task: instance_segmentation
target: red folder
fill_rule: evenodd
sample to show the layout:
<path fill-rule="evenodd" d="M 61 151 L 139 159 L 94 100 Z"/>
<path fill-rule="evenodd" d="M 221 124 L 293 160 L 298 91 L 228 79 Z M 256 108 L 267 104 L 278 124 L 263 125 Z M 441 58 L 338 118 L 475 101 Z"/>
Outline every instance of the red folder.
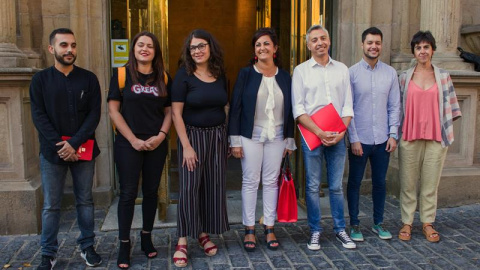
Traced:
<path fill-rule="evenodd" d="M 84 160 L 88 161 L 92 160 L 94 144 L 94 140 L 90 139 L 85 142 L 85 143 L 81 145 L 77 151 L 78 154 L 80 155 L 79 160 Z M 65 141 L 71 138 L 72 137 L 66 136 L 62 136 L 61 139 Z"/>
<path fill-rule="evenodd" d="M 342 132 L 347 129 L 332 103 L 331 103 L 310 116 L 314 123 L 323 131 Z M 298 123 L 298 128 L 310 151 L 311 151 L 322 145 L 321 139 L 302 125 Z"/>

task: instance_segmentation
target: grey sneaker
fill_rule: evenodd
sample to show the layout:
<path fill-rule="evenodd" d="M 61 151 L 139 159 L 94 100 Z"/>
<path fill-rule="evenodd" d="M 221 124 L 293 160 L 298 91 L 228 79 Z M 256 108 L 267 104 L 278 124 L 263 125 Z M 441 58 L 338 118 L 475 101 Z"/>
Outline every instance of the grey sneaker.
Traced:
<path fill-rule="evenodd" d="M 364 239 L 362 232 L 361 233 L 359 225 L 352 225 L 350 229 L 350 238 L 354 241 L 360 242 L 365 240 Z"/>
<path fill-rule="evenodd" d="M 337 240 L 341 242 L 344 248 L 351 249 L 357 248 L 356 247 L 356 245 L 351 239 L 345 231 L 345 230 L 338 232 L 336 235 Z"/>
<path fill-rule="evenodd" d="M 81 252 L 81 256 L 85 261 L 87 266 L 94 267 L 100 265 L 102 262 L 100 255 L 98 255 L 92 245 L 91 247 L 88 247 Z"/>
<path fill-rule="evenodd" d="M 321 247 L 319 241 L 320 236 L 320 232 L 315 232 L 311 233 L 310 239 L 308 243 L 307 244 L 308 249 L 311 250 L 320 250 Z"/>
<path fill-rule="evenodd" d="M 391 233 L 387 230 L 385 229 L 383 224 L 381 223 L 376 225 L 375 224 L 372 228 L 372 231 L 378 234 L 379 238 L 386 240 L 391 239 L 392 237 Z"/>

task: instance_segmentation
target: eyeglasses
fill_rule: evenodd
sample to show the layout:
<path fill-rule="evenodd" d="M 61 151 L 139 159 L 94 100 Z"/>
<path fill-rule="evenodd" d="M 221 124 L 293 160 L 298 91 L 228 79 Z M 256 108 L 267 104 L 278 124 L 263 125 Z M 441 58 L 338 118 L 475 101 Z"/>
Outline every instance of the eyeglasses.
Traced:
<path fill-rule="evenodd" d="M 197 49 L 201 52 L 203 52 L 205 49 L 207 45 L 210 45 L 207 43 L 201 43 L 195 46 L 190 46 L 189 49 L 191 53 L 195 52 L 196 48 Z"/>

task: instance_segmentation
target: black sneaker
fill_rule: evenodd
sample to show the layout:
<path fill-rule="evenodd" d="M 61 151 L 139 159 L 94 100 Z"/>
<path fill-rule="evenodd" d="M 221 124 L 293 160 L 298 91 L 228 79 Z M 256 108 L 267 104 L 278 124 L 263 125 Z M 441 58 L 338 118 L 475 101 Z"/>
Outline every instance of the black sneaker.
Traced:
<path fill-rule="evenodd" d="M 100 265 L 102 262 L 100 255 L 98 255 L 92 245 L 91 247 L 88 247 L 81 252 L 81 256 L 85 261 L 87 266 L 94 267 Z"/>
<path fill-rule="evenodd" d="M 352 249 L 356 248 L 356 245 L 351 239 L 345 231 L 345 230 L 341 231 L 336 234 L 337 241 L 338 240 L 342 243 L 343 247 L 348 249 Z"/>
<path fill-rule="evenodd" d="M 42 259 L 41 263 L 37 268 L 37 270 L 52 270 L 55 264 L 56 264 L 56 260 L 55 258 L 50 256 L 42 255 Z"/>

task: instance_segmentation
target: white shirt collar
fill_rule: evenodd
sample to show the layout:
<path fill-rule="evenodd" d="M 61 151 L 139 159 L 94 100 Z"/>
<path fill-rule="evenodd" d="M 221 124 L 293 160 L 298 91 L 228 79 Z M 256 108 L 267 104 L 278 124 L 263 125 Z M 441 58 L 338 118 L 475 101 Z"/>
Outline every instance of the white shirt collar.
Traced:
<path fill-rule="evenodd" d="M 324 67 L 319 63 L 312 57 L 309 60 L 309 66 L 311 67 L 315 67 L 313 66 L 318 65 Z M 329 60 L 326 66 L 330 65 L 328 64 L 333 64 L 333 60 L 329 55 Z"/>

